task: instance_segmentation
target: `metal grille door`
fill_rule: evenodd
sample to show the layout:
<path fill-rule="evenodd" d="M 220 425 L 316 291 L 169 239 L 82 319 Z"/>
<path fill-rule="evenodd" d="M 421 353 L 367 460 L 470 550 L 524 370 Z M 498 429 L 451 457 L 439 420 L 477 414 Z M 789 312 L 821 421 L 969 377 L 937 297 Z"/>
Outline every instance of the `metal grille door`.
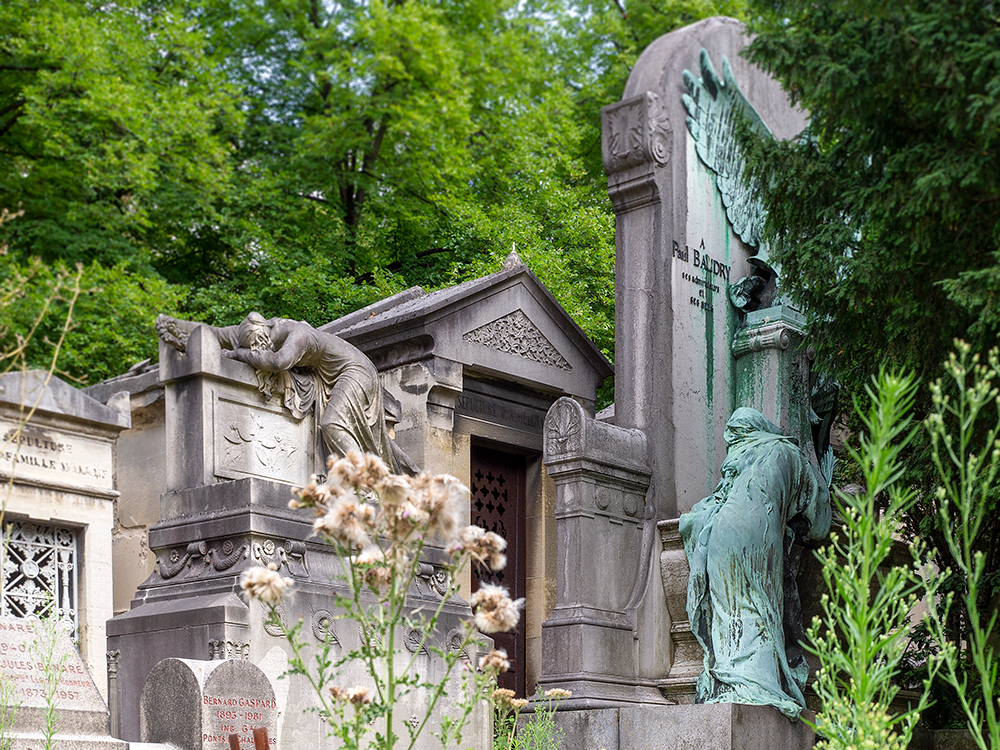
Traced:
<path fill-rule="evenodd" d="M 498 584 L 507 588 L 512 598 L 524 598 L 526 588 L 525 537 L 525 457 L 473 446 L 471 452 L 472 523 L 503 536 L 507 541 L 507 565 L 503 570 L 495 572 L 481 565 L 473 565 L 473 591 L 482 583 Z M 525 689 L 524 657 L 525 653 L 525 619 L 523 611 L 521 621 L 514 632 L 491 634 L 498 648 L 506 649 L 511 665 L 509 672 L 500 676 L 499 687 L 515 690 L 517 697 L 524 697 Z"/>

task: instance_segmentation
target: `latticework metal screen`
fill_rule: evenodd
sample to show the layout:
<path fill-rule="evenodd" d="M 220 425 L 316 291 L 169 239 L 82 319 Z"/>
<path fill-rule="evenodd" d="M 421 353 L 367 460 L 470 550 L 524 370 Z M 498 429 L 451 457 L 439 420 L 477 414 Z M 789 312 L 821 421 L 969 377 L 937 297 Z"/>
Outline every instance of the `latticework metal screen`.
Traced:
<path fill-rule="evenodd" d="M 16 617 L 41 617 L 49 614 L 49 608 L 54 602 L 57 618 L 71 624 L 75 633 L 78 627 L 77 604 L 77 535 L 74 529 L 23 521 L 8 521 L 3 523 L 4 547 L 2 552 L 3 568 L 3 593 L 1 615 Z"/>

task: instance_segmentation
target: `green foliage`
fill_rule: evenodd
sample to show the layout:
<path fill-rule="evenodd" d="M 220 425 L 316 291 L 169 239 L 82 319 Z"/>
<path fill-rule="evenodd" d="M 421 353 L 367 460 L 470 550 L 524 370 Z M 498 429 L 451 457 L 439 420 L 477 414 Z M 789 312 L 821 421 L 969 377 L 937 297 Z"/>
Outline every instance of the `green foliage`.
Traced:
<path fill-rule="evenodd" d="M 79 0 L 9 0 L 0 5 L 0 206 L 21 206 L 26 215 L 4 232 L 21 258 L 39 254 L 45 261 L 84 262 L 138 262 L 137 251 L 145 247 L 170 247 L 218 220 L 214 205 L 227 192 L 229 147 L 219 135 L 238 126 L 241 116 L 203 51 L 203 43 L 169 4 L 128 0 L 111 4 Z"/>
<path fill-rule="evenodd" d="M 528 700 L 515 698 L 512 691 L 500 689 L 494 691 L 491 698 L 494 715 L 494 750 L 560 750 L 565 733 L 563 729 L 555 725 L 554 716 L 560 704 L 572 695 L 569 691 L 556 688 L 543 692 L 539 689 L 532 701 L 532 712 L 527 720 L 522 723 L 519 719 L 523 710 L 528 704 Z"/>
<path fill-rule="evenodd" d="M 1000 355 L 995 347 L 989 354 L 988 364 L 981 364 L 968 345 L 958 342 L 958 355 L 951 354 L 945 368 L 959 395 L 953 399 L 944 391 L 941 379 L 931 386 L 934 408 L 926 423 L 932 442 L 932 454 L 939 482 L 936 492 L 946 540 L 962 584 L 958 592 L 968 616 L 968 628 L 962 641 L 956 640 L 949 631 L 947 614 L 952 600 L 951 592 L 943 603 L 936 597 L 929 597 L 929 631 L 939 646 L 944 678 L 953 687 L 973 738 L 981 750 L 1000 747 L 1000 718 L 996 698 L 1000 693 L 1000 661 L 994 651 L 994 633 L 997 617 L 995 608 L 984 616 L 978 603 L 984 589 L 993 597 L 996 586 L 989 583 L 997 571 L 988 567 L 978 538 L 986 529 L 984 522 L 995 509 L 994 485 L 1000 465 L 1000 389 L 993 385 L 1000 374 Z M 977 436 L 976 425 L 983 416 L 986 420 L 986 439 Z M 990 417 L 986 411 L 992 407 L 996 409 L 996 417 Z"/>
<path fill-rule="evenodd" d="M 915 433 L 909 413 L 917 386 L 913 378 L 882 373 L 867 391 L 872 404 L 866 413 L 856 403 L 855 408 L 865 427 L 858 450 L 850 449 L 850 458 L 862 471 L 865 489 L 858 494 L 837 493 L 836 502 L 842 524 L 818 555 L 829 592 L 822 597 L 823 617 L 816 617 L 808 631 L 808 649 L 819 658 L 821 667 L 813 687 L 823 703 L 813 725 L 822 738 L 817 746 L 834 750 L 902 750 L 908 746 L 916 721 L 928 703 L 929 678 L 916 706 L 902 716 L 893 716 L 889 707 L 899 690 L 897 679 L 911 633 L 910 612 L 925 587 L 920 574 L 922 555 L 919 545 L 912 545 L 913 568 L 892 565 L 892 554 L 902 515 L 913 505 L 917 493 L 900 481 L 903 472 L 900 457 Z M 884 493 L 888 498 L 887 508 L 880 510 L 875 499 Z"/>
<path fill-rule="evenodd" d="M 781 265 L 784 287 L 810 312 L 815 343 L 853 392 L 860 393 L 869 376 L 872 361 L 886 362 L 925 377 L 936 372 L 956 336 L 968 336 L 977 350 L 1000 332 L 996 291 L 1000 286 L 1000 216 L 995 209 L 1000 197 L 1000 27 L 992 4 L 971 0 L 884 1 L 871 6 L 845 0 L 817 4 L 803 0 L 753 3 L 755 37 L 749 58 L 776 76 L 797 104 L 810 112 L 809 126 L 799 142 L 761 145 L 755 161 L 769 213 L 767 229 Z"/>
<path fill-rule="evenodd" d="M 0 304 L 0 331 L 10 331 L 23 337 L 25 331 L 31 334 L 17 347 L 23 357 L 18 367 L 53 367 L 55 354 L 59 355 L 57 373 L 72 380 L 93 383 L 120 373 L 140 358 L 156 358 L 157 340 L 150 316 L 150 310 L 175 311 L 183 292 L 158 278 L 129 272 L 124 264 L 106 268 L 96 262 L 72 274 L 62 264 L 46 265 L 35 259 L 21 264 L 9 257 L 0 257 L 0 269 L 16 290 L 16 304 Z"/>
<path fill-rule="evenodd" d="M 44 724 L 40 729 L 43 750 L 53 750 L 57 743 L 56 734 L 60 724 L 58 691 L 61 678 L 69 654 L 65 652 L 60 653 L 58 642 L 68 623 L 61 619 L 55 601 L 49 601 L 46 613 L 34 627 L 35 637 L 29 648 L 32 659 L 40 666 L 38 672 L 44 704 L 43 710 Z"/>
<path fill-rule="evenodd" d="M 84 263 L 97 288 L 149 303 L 148 318 L 175 308 L 187 318 L 231 324 L 251 309 L 321 324 L 413 284 L 433 289 L 497 270 L 513 246 L 604 352 L 613 355 L 614 254 L 613 219 L 600 158 L 600 107 L 617 100 L 638 53 L 661 33 L 712 14 L 742 14 L 738 0 L 671 0 L 664 3 L 579 0 L 489 0 L 319 3 L 296 0 L 129 0 L 109 5 L 90 2 L 13 0 L 0 10 L 0 205 L 24 205 L 24 218 L 0 236 L 11 240 L 18 264 L 37 254 L 46 262 Z M 104 323 L 84 309 L 67 343 L 66 372 L 90 380 L 120 371 L 153 352 L 141 340 L 137 318 L 116 341 L 93 349 L 83 331 L 101 332 Z M 111 302 L 93 300 L 94 314 L 107 315 Z"/>
<path fill-rule="evenodd" d="M 861 394 L 875 365 L 910 371 L 925 380 L 935 377 L 955 338 L 967 338 L 975 351 L 988 349 L 999 334 L 995 278 L 1000 277 L 1000 216 L 996 209 L 1000 196 L 1000 97 L 1000 26 L 992 4 L 959 0 L 883 0 L 873 5 L 844 0 L 816 4 L 798 0 L 753 3 L 751 59 L 777 77 L 796 103 L 810 112 L 809 127 L 797 143 L 758 143 L 750 150 L 769 214 L 767 227 L 788 293 L 810 312 L 812 338 L 821 362 L 828 362 L 849 394 Z M 956 569 L 945 528 L 934 492 L 933 464 L 927 435 L 919 433 L 902 459 L 907 481 L 920 491 L 912 511 L 904 515 L 905 534 L 927 539 L 935 566 Z M 994 491 L 976 548 L 984 553 L 988 571 L 1000 567 L 1000 524 Z M 968 635 L 969 615 L 960 599 L 947 615 L 950 638 L 961 643 Z M 934 720 L 949 724 L 957 704 L 938 681 Z M 914 412 L 919 420 L 931 412 L 930 396 L 917 395 Z M 973 605 L 984 614 L 995 591 L 981 589 Z M 941 585 L 960 589 L 965 584 L 957 572 Z M 987 444 L 980 430 L 976 450 Z"/>

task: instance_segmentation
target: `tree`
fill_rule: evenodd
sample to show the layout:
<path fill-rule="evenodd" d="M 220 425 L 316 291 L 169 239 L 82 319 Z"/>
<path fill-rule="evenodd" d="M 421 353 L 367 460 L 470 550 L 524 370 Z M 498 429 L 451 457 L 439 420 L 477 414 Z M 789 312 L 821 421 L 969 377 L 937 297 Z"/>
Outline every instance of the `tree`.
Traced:
<path fill-rule="evenodd" d="M 977 349 L 995 339 L 1000 328 L 1000 127 L 1000 25 L 993 4 L 967 0 L 884 1 L 869 9 L 849 0 L 818 4 L 797 0 L 755 3 L 760 14 L 753 25 L 758 35 L 750 47 L 749 58 L 776 76 L 796 103 L 810 112 L 809 126 L 800 141 L 769 145 L 758 152 L 757 168 L 769 212 L 767 229 L 782 269 L 783 285 L 810 313 L 816 346 L 833 360 L 838 376 L 857 394 L 869 378 L 873 361 L 884 360 L 928 378 L 936 373 L 956 337 L 971 337 Z"/>
<path fill-rule="evenodd" d="M 995 344 L 1000 327 L 1000 27 L 995 4 L 962 0 L 885 0 L 870 7 L 848 0 L 823 3 L 788 0 L 755 3 L 754 39 L 748 57 L 777 77 L 794 101 L 810 113 L 808 128 L 795 143 L 750 142 L 753 170 L 769 211 L 766 230 L 787 292 L 809 312 L 812 341 L 850 394 L 861 395 L 876 365 L 913 370 L 926 382 L 934 377 L 956 338 L 965 338 L 980 352 Z M 938 569 L 955 568 L 946 543 L 948 535 L 935 487 L 928 441 L 923 435 L 906 455 L 906 484 L 919 490 L 919 499 L 906 519 L 907 533 L 927 538 L 936 549 Z M 996 489 L 985 504 L 988 511 L 977 546 L 991 572 L 1000 566 Z M 947 624 L 956 643 L 967 642 L 968 610 L 956 605 Z M 993 590 L 981 589 L 974 603 L 988 620 Z M 931 412 L 931 396 L 924 391 L 915 404 L 918 418 Z M 967 581 L 957 573 L 946 580 L 943 587 L 964 591 Z M 952 702 L 945 698 L 932 710 L 946 723 Z"/>

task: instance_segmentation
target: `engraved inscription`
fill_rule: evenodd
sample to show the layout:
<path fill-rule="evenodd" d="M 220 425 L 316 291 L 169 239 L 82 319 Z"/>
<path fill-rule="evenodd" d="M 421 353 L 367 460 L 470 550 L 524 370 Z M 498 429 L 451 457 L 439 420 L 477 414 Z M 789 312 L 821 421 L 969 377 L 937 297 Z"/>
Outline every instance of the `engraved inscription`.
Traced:
<path fill-rule="evenodd" d="M 511 404 L 511 403 L 469 392 L 463 392 L 456 400 L 456 413 L 466 416 L 508 426 L 533 433 L 540 433 L 544 422 L 544 412 Z"/>
<path fill-rule="evenodd" d="M 706 249 L 703 238 L 698 248 L 691 248 L 685 245 L 682 249 L 677 240 L 672 241 L 672 257 L 680 261 L 691 264 L 694 268 L 690 273 L 685 271 L 680 274 L 682 279 L 697 287 L 697 294 L 691 294 L 688 298 L 689 304 L 702 310 L 714 312 L 713 295 L 721 292 L 721 285 L 714 283 L 716 279 L 728 282 L 731 274 L 731 266 L 712 258 Z"/>
<path fill-rule="evenodd" d="M 15 423 L 5 421 L 0 423 L 2 438 L 0 445 L 0 474 L 8 477 L 12 475 L 17 479 L 52 482 L 62 485 L 70 485 L 108 490 L 113 489 L 112 476 L 112 449 L 110 444 L 84 439 L 77 436 L 54 433 L 25 424 L 19 432 Z"/>
<path fill-rule="evenodd" d="M 40 637 L 38 633 L 39 623 L 35 621 L 6 617 L 0 619 L 0 679 L 5 678 L 12 681 L 15 693 L 14 697 L 25 707 L 44 707 L 46 703 L 46 670 L 50 667 L 38 660 L 31 650 L 32 644 Z M 66 659 L 62 666 L 55 694 L 57 705 L 82 709 L 103 708 L 103 702 L 80 657 L 66 633 L 60 633 L 56 647 L 56 658 L 66 653 Z"/>
<path fill-rule="evenodd" d="M 234 734 L 238 735 L 239 747 L 254 748 L 253 729 L 273 726 L 277 705 L 274 699 L 249 696 L 215 695 L 205 694 L 203 700 L 202 747 L 206 750 L 229 750 L 229 735 Z M 276 747 L 277 738 L 268 736 L 268 745 Z"/>
<path fill-rule="evenodd" d="M 519 356 L 532 361 L 569 372 L 573 368 L 529 319 L 522 310 L 517 310 L 491 322 L 464 334 L 463 340 L 475 343 L 503 352 Z"/>

